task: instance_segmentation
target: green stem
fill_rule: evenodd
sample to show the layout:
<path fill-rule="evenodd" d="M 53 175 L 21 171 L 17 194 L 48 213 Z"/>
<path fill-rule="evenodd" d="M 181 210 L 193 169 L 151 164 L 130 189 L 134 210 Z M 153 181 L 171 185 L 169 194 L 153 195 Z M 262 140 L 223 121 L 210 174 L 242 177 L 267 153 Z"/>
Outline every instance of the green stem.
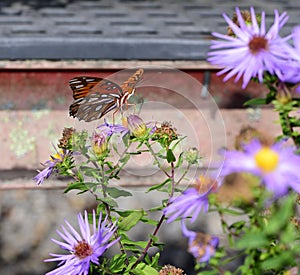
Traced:
<path fill-rule="evenodd" d="M 172 186 L 167 205 L 169 205 L 170 201 L 171 198 L 173 197 L 175 188 L 175 167 L 174 162 L 171 162 L 171 176 L 170 174 L 171 182 Z M 153 237 L 151 237 L 148 242 L 145 248 L 142 253 L 133 265 L 132 268 L 133 269 L 142 261 L 147 253 L 147 252 L 152 245 L 153 243 Z M 160 219 L 156 227 L 155 228 L 153 233 L 152 236 L 156 236 L 165 218 L 165 215 L 163 214 Z"/>
<path fill-rule="evenodd" d="M 124 247 L 121 241 L 121 239 L 120 238 L 118 242 L 121 253 L 126 255 L 125 263 L 128 265 L 129 263 L 128 256 Z M 104 203 L 105 209 L 108 216 L 110 222 L 113 223 L 112 218 L 110 206 L 105 202 L 101 202 Z M 106 187 L 106 185 L 102 182 L 101 184 L 103 193 L 103 197 L 106 198 L 107 198 Z M 101 163 L 101 175 L 102 181 L 105 177 L 105 172 L 104 165 L 105 164 Z M 117 228 L 114 233 L 115 240 L 119 238 L 119 235 L 118 228 Z M 97 167 L 99 167 L 98 165 L 97 163 Z"/>
<path fill-rule="evenodd" d="M 151 154 L 157 163 L 158 166 L 163 173 L 169 178 L 171 178 L 171 176 L 164 170 L 157 157 L 149 142 L 147 140 L 145 143 Z"/>
<path fill-rule="evenodd" d="M 191 166 L 191 165 L 189 162 L 188 164 L 184 171 L 182 175 L 178 180 L 175 185 L 179 185 L 180 183 L 184 178 L 188 172 Z"/>

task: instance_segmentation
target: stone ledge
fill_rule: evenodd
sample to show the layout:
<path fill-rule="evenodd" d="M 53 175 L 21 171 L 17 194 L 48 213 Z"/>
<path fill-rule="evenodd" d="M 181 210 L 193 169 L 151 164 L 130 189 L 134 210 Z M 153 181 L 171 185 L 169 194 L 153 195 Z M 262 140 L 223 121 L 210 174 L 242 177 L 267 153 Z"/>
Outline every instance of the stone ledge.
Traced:
<path fill-rule="evenodd" d="M 34 170 L 41 167 L 39 163 L 47 160 L 50 154 L 54 154 L 53 144 L 56 144 L 64 127 L 86 127 L 70 117 L 63 111 L 0 111 L 0 131 L 5 134 L 1 135 L 0 146 L 2 156 L 5 156 L 5 160 L 0 162 L 0 170 L 15 169 L 25 169 Z M 208 160 L 215 157 L 218 149 L 225 146 L 233 148 L 234 137 L 238 134 L 241 127 L 248 124 L 261 130 L 272 136 L 278 136 L 281 132 L 279 125 L 274 123 L 278 120 L 277 114 L 269 109 L 262 109 L 259 120 L 255 121 L 251 121 L 251 115 L 244 109 L 220 109 L 224 122 L 227 144 L 225 142 L 222 128 L 210 129 L 214 131 L 213 150 L 212 147 L 211 132 L 208 131 L 207 120 L 211 118 L 210 111 L 202 111 L 203 120 L 196 123 L 192 122 L 200 116 L 198 111 L 188 110 L 175 110 L 176 114 L 163 110 L 158 109 L 144 114 L 145 120 L 158 118 L 162 121 L 167 120 L 171 120 L 173 125 L 181 134 L 191 136 L 190 142 L 186 142 L 185 146 L 190 147 L 198 144 L 200 151 L 204 156 L 208 156 L 204 162 L 206 166 Z M 139 163 L 142 160 L 138 158 L 132 162 L 131 166 L 137 168 L 142 168 Z M 152 161 L 148 159 L 144 159 L 142 164 L 149 165 Z M 96 122 L 89 124 L 91 130 L 98 125 Z M 210 123 L 214 127 L 214 121 Z M 223 124 L 216 124 L 217 126 Z"/>
<path fill-rule="evenodd" d="M 10 60 L 0 60 L 0 69 L 19 69 L 30 70 L 34 69 L 37 70 L 50 69 L 48 70 L 57 69 L 64 69 L 68 70 L 73 69 L 91 69 L 120 70 L 126 68 L 131 68 L 147 66 L 162 67 L 167 67 L 179 69 L 209 70 L 215 70 L 219 68 L 214 65 L 211 65 L 209 62 L 201 60 L 196 61 L 182 60 L 165 60 L 161 61 L 155 60 L 151 61 L 147 60 L 111 60 L 107 59 L 97 60 L 62 60 L 58 61 L 42 60 L 35 60 L 18 60 L 14 61 Z"/>

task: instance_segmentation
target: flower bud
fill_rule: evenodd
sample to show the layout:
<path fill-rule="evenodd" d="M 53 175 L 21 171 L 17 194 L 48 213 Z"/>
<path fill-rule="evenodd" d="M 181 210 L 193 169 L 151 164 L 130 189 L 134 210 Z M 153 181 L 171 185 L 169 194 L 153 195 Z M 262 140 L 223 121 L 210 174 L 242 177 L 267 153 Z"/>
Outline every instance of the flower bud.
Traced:
<path fill-rule="evenodd" d="M 127 126 L 130 131 L 135 137 L 140 138 L 138 137 L 143 137 L 147 132 L 147 127 L 143 120 L 138 116 L 136 115 L 131 115 L 127 117 Z"/>
<path fill-rule="evenodd" d="M 107 137 L 102 133 L 96 132 L 96 130 L 93 134 L 92 139 L 92 148 L 95 155 L 100 156 L 105 155 L 103 154 L 107 153 L 108 147 Z"/>
<path fill-rule="evenodd" d="M 199 154 L 199 152 L 197 148 L 193 147 L 194 148 L 190 148 L 186 151 L 184 153 L 185 160 L 190 164 L 192 165 L 193 164 L 197 164 L 199 159 L 201 158 Z"/>
<path fill-rule="evenodd" d="M 278 86 L 276 96 L 277 101 L 283 105 L 285 105 L 292 101 L 292 98 L 290 90 L 285 84 L 281 83 Z"/>

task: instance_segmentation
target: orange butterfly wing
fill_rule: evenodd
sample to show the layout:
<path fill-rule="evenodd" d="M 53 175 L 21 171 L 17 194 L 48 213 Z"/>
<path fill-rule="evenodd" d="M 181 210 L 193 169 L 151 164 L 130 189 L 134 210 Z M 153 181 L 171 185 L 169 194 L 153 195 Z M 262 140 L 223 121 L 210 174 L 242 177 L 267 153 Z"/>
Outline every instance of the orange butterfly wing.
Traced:
<path fill-rule="evenodd" d="M 144 70 L 139 68 L 133 75 L 120 86 L 113 82 L 106 79 L 86 76 L 76 77 L 69 81 L 70 88 L 72 89 L 74 101 L 70 106 L 69 111 L 70 116 L 76 117 L 80 120 L 83 120 L 88 122 L 99 119 L 110 111 L 116 108 L 121 108 L 123 103 L 127 101 L 128 97 L 134 93 L 135 87 L 136 85 L 142 78 Z"/>

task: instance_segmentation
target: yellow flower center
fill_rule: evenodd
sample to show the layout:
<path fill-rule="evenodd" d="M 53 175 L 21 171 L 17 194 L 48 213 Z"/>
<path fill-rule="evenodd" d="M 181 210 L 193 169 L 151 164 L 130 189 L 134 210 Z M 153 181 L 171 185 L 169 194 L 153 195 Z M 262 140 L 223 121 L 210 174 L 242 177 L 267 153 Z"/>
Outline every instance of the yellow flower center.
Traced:
<path fill-rule="evenodd" d="M 64 153 L 63 150 L 59 150 L 59 152 L 58 152 L 52 156 L 50 156 L 50 160 L 54 162 L 58 161 L 56 160 L 63 161 L 63 157 Z"/>
<path fill-rule="evenodd" d="M 267 147 L 264 147 L 258 151 L 255 156 L 255 160 L 257 165 L 262 171 L 267 173 L 270 172 L 274 171 L 277 167 L 279 162 L 279 157 L 278 153 Z"/>
<path fill-rule="evenodd" d="M 136 137 L 143 137 L 145 135 L 147 128 L 145 124 L 140 124 L 142 125 L 138 125 L 133 131 L 133 135 Z"/>

